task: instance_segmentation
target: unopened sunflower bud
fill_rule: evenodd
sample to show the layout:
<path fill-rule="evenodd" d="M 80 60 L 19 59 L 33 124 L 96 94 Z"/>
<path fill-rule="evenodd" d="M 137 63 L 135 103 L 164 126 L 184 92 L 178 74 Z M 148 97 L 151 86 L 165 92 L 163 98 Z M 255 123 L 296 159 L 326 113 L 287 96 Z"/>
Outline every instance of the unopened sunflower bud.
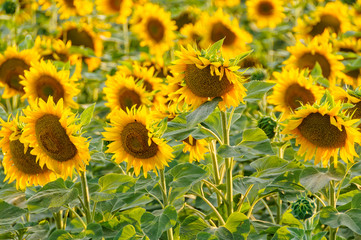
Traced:
<path fill-rule="evenodd" d="M 6 14 L 10 14 L 11 15 L 15 13 L 16 12 L 16 8 L 17 6 L 15 2 L 10 1 L 6 1 L 3 5 L 3 10 L 4 10 Z"/>
<path fill-rule="evenodd" d="M 267 73 L 262 69 L 256 69 L 255 71 L 251 73 L 250 80 L 253 81 L 261 81 L 266 79 L 267 77 Z"/>
<path fill-rule="evenodd" d="M 307 197 L 302 197 L 299 199 L 291 205 L 292 213 L 294 217 L 300 220 L 304 220 L 311 217 L 314 213 L 316 206 L 316 205 L 314 202 L 314 201 Z"/>
<path fill-rule="evenodd" d="M 258 122 L 257 126 L 263 130 L 266 134 L 269 139 L 272 139 L 274 137 L 275 133 L 275 129 L 277 125 L 277 123 L 269 117 L 262 117 Z"/>

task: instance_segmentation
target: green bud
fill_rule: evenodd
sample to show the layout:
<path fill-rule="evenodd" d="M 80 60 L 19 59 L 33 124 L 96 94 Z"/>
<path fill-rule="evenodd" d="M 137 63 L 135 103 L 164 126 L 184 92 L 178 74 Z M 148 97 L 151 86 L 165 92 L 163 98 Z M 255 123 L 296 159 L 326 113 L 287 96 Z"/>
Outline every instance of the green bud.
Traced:
<path fill-rule="evenodd" d="M 11 15 L 15 13 L 16 12 L 16 8 L 17 6 L 15 2 L 10 1 L 6 1 L 3 5 L 3 8 L 6 14 L 10 14 Z"/>
<path fill-rule="evenodd" d="M 275 129 L 277 125 L 277 123 L 269 117 L 262 117 L 258 122 L 257 126 L 263 130 L 269 139 L 272 139 L 274 137 L 275 133 Z"/>
<path fill-rule="evenodd" d="M 315 205 L 314 201 L 307 197 L 302 197 L 299 199 L 291 205 L 292 213 L 294 217 L 300 220 L 304 220 L 311 217 L 313 215 L 316 208 L 316 203 Z"/>
<path fill-rule="evenodd" d="M 261 81 L 266 79 L 267 77 L 267 73 L 262 69 L 257 69 L 251 73 L 250 80 L 253 81 Z"/>

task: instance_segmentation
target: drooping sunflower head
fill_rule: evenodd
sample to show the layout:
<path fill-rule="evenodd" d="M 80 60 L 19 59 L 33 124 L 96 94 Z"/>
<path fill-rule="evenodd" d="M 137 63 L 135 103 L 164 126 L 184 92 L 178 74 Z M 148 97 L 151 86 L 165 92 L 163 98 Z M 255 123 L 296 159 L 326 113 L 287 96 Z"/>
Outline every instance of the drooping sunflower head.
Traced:
<path fill-rule="evenodd" d="M 179 31 L 186 25 L 189 24 L 196 24 L 194 23 L 198 20 L 201 13 L 201 11 L 199 8 L 191 6 L 187 6 L 186 8 L 175 17 L 172 19 L 174 20 Z"/>
<path fill-rule="evenodd" d="M 246 2 L 248 13 L 248 18 L 253 21 L 255 21 L 255 23 L 259 28 L 263 28 L 267 27 L 274 28 L 280 23 L 282 22 L 285 17 L 283 6 L 283 1 L 281 0 L 247 0 Z"/>
<path fill-rule="evenodd" d="M 174 84 L 181 87 L 174 93 L 179 95 L 178 102 L 184 101 L 193 108 L 196 108 L 205 102 L 220 96 L 223 100 L 218 105 L 222 108 L 233 106 L 236 107 L 243 101 L 243 98 L 246 94 L 246 90 L 241 83 L 242 77 L 236 72 L 239 68 L 236 62 L 227 58 L 224 59 L 219 53 L 212 53 L 205 51 L 201 52 L 194 49 L 189 45 L 187 49 L 181 47 L 181 51 L 176 53 L 178 59 L 173 62 L 174 65 L 170 67 L 174 75 Z M 217 45 L 222 42 L 216 42 Z"/>
<path fill-rule="evenodd" d="M 90 159 L 90 156 L 88 148 L 89 144 L 86 138 L 82 137 L 80 131 L 81 126 L 75 124 L 75 115 L 71 113 L 70 108 L 64 108 L 62 98 L 55 104 L 52 97 L 49 97 L 47 103 L 40 98 L 38 104 L 29 106 L 24 112 L 25 116 L 20 118 L 25 124 L 20 140 L 22 143 L 27 144 L 33 148 L 31 154 L 37 155 L 37 160 L 41 168 L 45 165 L 51 170 L 64 177 L 72 177 L 73 170 L 84 171 Z"/>
<path fill-rule="evenodd" d="M 121 109 L 125 112 L 127 108 L 129 109 L 134 108 L 138 108 L 142 106 L 147 106 L 151 105 L 150 99 L 152 95 L 149 92 L 145 91 L 145 87 L 142 83 L 137 84 L 135 80 L 132 76 L 128 76 L 122 72 L 118 72 L 113 76 L 108 76 L 106 82 L 105 81 L 106 86 L 103 91 L 104 91 L 107 103 L 104 104 L 113 110 Z"/>
<path fill-rule="evenodd" d="M 89 0 L 56 0 L 56 5 L 59 9 L 60 19 L 68 19 L 72 16 L 84 16 L 90 14 L 93 10 L 93 2 Z"/>
<path fill-rule="evenodd" d="M 135 23 L 137 21 L 133 20 L 132 31 L 139 37 L 141 46 L 145 46 L 149 47 L 150 53 L 157 56 L 162 56 L 164 52 L 170 49 L 174 45 L 174 41 L 176 37 L 174 32 L 177 28 L 174 21 L 171 20 L 171 13 L 166 11 L 158 5 L 148 3 L 142 8 L 141 17 L 139 22 Z"/>
<path fill-rule="evenodd" d="M 314 85 L 313 81 L 312 76 L 306 77 L 305 70 L 293 69 L 283 69 L 282 73 L 276 72 L 273 73 L 275 80 L 273 81 L 277 84 L 273 88 L 273 92 L 268 98 L 268 103 L 276 105 L 275 110 L 283 113 L 282 118 L 283 120 L 287 118 L 292 112 L 303 105 L 308 104 L 313 104 L 323 96 L 324 91 L 322 87 Z"/>
<path fill-rule="evenodd" d="M 199 44 L 203 48 L 207 48 L 211 45 L 224 38 L 222 49 L 222 52 L 225 57 L 231 58 L 236 56 L 239 52 L 243 52 L 248 50 L 247 44 L 252 42 L 252 35 L 245 30 L 241 29 L 239 26 L 238 20 L 236 19 L 231 20 L 231 16 L 225 13 L 224 13 L 222 9 L 218 9 L 213 15 L 210 15 L 206 12 L 203 13 L 199 21 L 196 26 L 198 28 L 199 34 L 203 37 Z"/>
<path fill-rule="evenodd" d="M 324 7 L 317 7 L 317 9 L 309 15 L 305 15 L 301 20 L 301 18 L 297 20 L 297 24 L 294 30 L 298 38 L 304 38 L 309 39 L 322 34 L 326 30 L 337 34 L 344 33 L 347 31 L 352 30 L 352 26 L 349 19 L 349 13 L 348 6 L 340 1 L 336 1 L 332 2 L 328 2 Z"/>
<path fill-rule="evenodd" d="M 207 146 L 208 144 L 206 140 L 204 139 L 197 139 L 193 138 L 190 134 L 190 136 L 182 141 L 184 145 L 183 152 L 185 153 L 189 152 L 189 161 L 190 163 L 194 161 L 199 161 L 204 159 L 204 154 L 210 151 L 208 150 Z"/>
<path fill-rule="evenodd" d="M 111 142 L 108 146 L 107 153 L 114 153 L 113 157 L 116 163 L 126 161 L 128 170 L 133 166 L 135 175 L 139 175 L 141 168 L 143 168 L 143 173 L 146 178 L 147 176 L 147 172 L 151 170 L 162 169 L 173 159 L 172 148 L 162 139 L 154 137 L 151 128 L 153 120 L 145 108 L 136 109 L 132 108 L 131 110 L 127 109 L 127 111 L 119 110 L 115 111 L 110 120 L 111 127 L 105 128 L 105 132 L 103 132 L 104 139 Z"/>
<path fill-rule="evenodd" d="M 22 98 L 28 100 L 30 104 L 36 104 L 37 100 L 40 98 L 46 102 L 51 95 L 56 104 L 62 98 L 64 103 L 65 108 L 69 106 L 77 109 L 78 105 L 73 99 L 80 91 L 77 87 L 76 80 L 74 77 L 70 77 L 70 70 L 62 70 L 58 71 L 51 61 L 44 62 L 46 61 L 41 60 L 40 62 L 32 63 L 31 69 L 25 72 L 20 83 L 24 86 L 25 93 Z"/>
<path fill-rule="evenodd" d="M 4 181 L 9 180 L 10 183 L 16 180 L 16 189 L 24 189 L 28 186 L 35 185 L 44 185 L 47 183 L 56 179 L 55 173 L 48 169 L 45 164 L 42 168 L 36 161 L 36 156 L 31 154 L 32 148 L 20 142 L 21 130 L 21 126 L 17 116 L 10 121 L 10 117 L 7 123 L 1 120 L 0 141 L 0 146 L 2 149 L 4 156 L 2 163 L 6 176 Z"/>
<path fill-rule="evenodd" d="M 22 85 L 20 83 L 21 79 L 20 78 L 24 73 L 24 71 L 29 69 L 32 61 L 38 61 L 39 56 L 35 50 L 31 49 L 24 50 L 19 52 L 13 47 L 8 47 L 4 54 L 0 54 L 0 86 L 6 87 L 2 96 L 4 98 L 9 98 L 17 94 L 24 94 L 24 90 Z"/>
<path fill-rule="evenodd" d="M 121 24 L 126 22 L 128 16 L 130 16 L 132 12 L 132 8 L 133 4 L 132 0 L 96 0 L 95 2 L 97 10 L 101 13 L 108 15 L 116 15 L 116 23 Z"/>
<path fill-rule="evenodd" d="M 312 70 L 315 66 L 317 62 L 320 65 L 322 72 L 323 77 L 327 78 L 331 82 L 335 82 L 337 78 L 344 78 L 344 74 L 342 72 L 344 66 L 341 61 L 343 58 L 342 56 L 333 54 L 332 44 L 328 42 L 330 37 L 328 32 L 324 33 L 324 34 L 317 36 L 305 45 L 299 41 L 297 42 L 295 46 L 289 47 L 287 49 L 291 54 L 290 58 L 284 62 L 287 68 L 292 68 L 307 69 Z"/>
<path fill-rule="evenodd" d="M 296 145 L 300 145 L 298 153 L 300 156 L 304 156 L 305 161 L 310 160 L 315 156 L 315 164 L 322 162 L 322 166 L 326 166 L 332 156 L 334 159 L 335 166 L 339 155 L 344 162 L 353 161 L 353 158 L 358 156 L 354 148 L 355 143 L 361 144 L 361 133 L 353 125 L 359 120 L 357 119 L 351 120 L 341 113 L 342 106 L 339 101 L 337 104 L 326 101 L 324 103 L 311 105 L 307 104 L 300 109 L 296 111 L 292 118 L 290 119 L 282 133 L 290 135 L 289 138 L 296 138 Z"/>

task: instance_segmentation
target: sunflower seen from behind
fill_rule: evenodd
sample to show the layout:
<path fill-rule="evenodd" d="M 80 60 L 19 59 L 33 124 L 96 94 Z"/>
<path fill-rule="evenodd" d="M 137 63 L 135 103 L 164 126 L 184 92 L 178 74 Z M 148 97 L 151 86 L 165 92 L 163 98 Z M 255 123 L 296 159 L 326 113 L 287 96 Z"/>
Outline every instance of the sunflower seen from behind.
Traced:
<path fill-rule="evenodd" d="M 153 120 L 151 116 L 147 111 L 146 108 L 132 108 L 125 111 L 121 110 L 116 110 L 110 119 L 110 127 L 105 128 L 105 132 L 102 133 L 105 141 L 112 141 L 108 146 L 107 153 L 114 153 L 113 157 L 116 163 L 127 162 L 127 172 L 133 166 L 135 175 L 139 176 L 142 167 L 144 176 L 147 177 L 147 172 L 153 170 L 156 172 L 157 169 L 163 169 L 174 157 L 172 153 L 173 149 L 167 144 L 165 140 L 158 138 L 153 135 L 152 126 Z"/>
<path fill-rule="evenodd" d="M 247 12 L 248 18 L 252 21 L 254 21 L 258 28 L 264 28 L 268 27 L 270 28 L 274 28 L 284 20 L 285 16 L 283 6 L 283 0 L 247 0 L 246 3 L 248 14 Z"/>
<path fill-rule="evenodd" d="M 21 132 L 21 125 L 17 116 L 11 120 L 11 116 L 7 122 L 1 120 L 0 141 L 0 146 L 3 152 L 4 158 L 3 156 L 2 164 L 4 168 L 5 177 L 4 181 L 9 181 L 9 183 L 16 181 L 16 188 L 24 190 L 27 186 L 38 185 L 42 186 L 50 182 L 56 180 L 57 176 L 54 172 L 48 169 L 45 165 L 41 167 L 37 161 L 37 157 L 31 154 L 32 148 L 20 142 Z"/>
<path fill-rule="evenodd" d="M 139 20 L 133 20 L 132 30 L 138 37 L 140 41 L 140 46 L 146 46 L 149 48 L 149 52 L 155 56 L 160 57 L 174 45 L 174 40 L 177 38 L 174 32 L 177 28 L 175 24 L 175 21 L 171 20 L 171 14 L 158 5 L 149 3 L 144 6 L 139 8 L 141 9 L 140 14 L 135 16 Z"/>
<path fill-rule="evenodd" d="M 46 101 L 39 99 L 38 104 L 30 105 L 24 111 L 25 116 L 19 118 L 25 123 L 20 141 L 25 144 L 29 144 L 33 149 L 30 154 L 37 155 L 37 161 L 42 168 L 45 164 L 51 170 L 64 177 L 64 178 L 71 177 L 74 169 L 78 171 L 84 171 L 90 159 L 89 148 L 89 144 L 86 138 L 82 137 L 80 131 L 81 125 L 75 123 L 76 119 L 75 114 L 71 113 L 70 108 L 64 108 L 63 99 L 61 99 L 55 104 L 51 95 Z"/>
<path fill-rule="evenodd" d="M 68 107 L 77 108 L 78 104 L 72 99 L 81 91 L 77 87 L 76 80 L 74 77 L 70 77 L 70 70 L 62 70 L 58 71 L 51 61 L 45 61 L 41 60 L 40 62 L 33 63 L 30 69 L 24 73 L 23 79 L 20 83 L 24 86 L 25 94 L 21 97 L 28 100 L 30 104 L 36 104 L 37 100 L 40 98 L 46 102 L 51 95 L 56 104 L 60 99 L 63 99 L 64 107 Z"/>
<path fill-rule="evenodd" d="M 315 158 L 315 164 L 321 163 L 325 168 L 332 156 L 336 167 L 338 156 L 345 162 L 353 162 L 353 158 L 358 156 L 355 150 L 355 143 L 361 144 L 361 133 L 353 125 L 359 120 L 357 119 L 352 120 L 343 114 L 342 113 L 342 106 L 340 102 L 335 103 L 333 102 L 325 101 L 321 104 L 316 103 L 312 105 L 306 104 L 298 110 L 295 113 L 286 125 L 285 129 L 281 132 L 284 134 L 289 134 L 288 139 L 295 138 L 296 140 L 296 145 L 301 145 L 298 151 L 298 155 L 303 156 L 306 161 Z"/>
<path fill-rule="evenodd" d="M 38 53 L 32 49 L 27 49 L 19 52 L 13 47 L 8 47 L 4 54 L 0 54 L 0 86 L 5 87 L 4 92 L 2 96 L 4 98 L 9 98 L 17 94 L 24 94 L 24 90 L 22 85 L 20 83 L 21 79 L 20 78 L 24 73 L 24 71 L 29 69 L 32 61 L 38 61 L 39 57 Z"/>
<path fill-rule="evenodd" d="M 222 41 L 221 40 L 208 49 L 201 52 L 188 45 L 187 49 L 181 46 L 181 51 L 176 52 L 177 59 L 173 62 L 173 66 L 170 67 L 173 73 L 174 77 L 172 81 L 173 85 L 180 88 L 172 94 L 178 96 L 179 96 L 177 102 L 185 101 L 192 108 L 197 108 L 202 104 L 217 97 L 221 97 L 223 101 L 219 102 L 219 106 L 223 109 L 226 107 L 236 107 L 242 102 L 244 97 L 246 94 L 246 90 L 241 82 L 243 78 L 237 70 L 239 69 L 238 62 L 223 57 L 219 51 Z"/>
<path fill-rule="evenodd" d="M 308 104 L 313 104 L 322 97 L 324 92 L 323 88 L 314 84 L 312 76 L 307 77 L 305 70 L 293 69 L 283 69 L 282 73 L 276 72 L 273 73 L 275 79 L 273 82 L 277 83 L 273 88 L 273 92 L 268 98 L 268 103 L 275 105 L 275 111 L 282 112 L 283 114 L 281 119 L 283 120 L 287 118 L 295 110 L 303 105 Z"/>

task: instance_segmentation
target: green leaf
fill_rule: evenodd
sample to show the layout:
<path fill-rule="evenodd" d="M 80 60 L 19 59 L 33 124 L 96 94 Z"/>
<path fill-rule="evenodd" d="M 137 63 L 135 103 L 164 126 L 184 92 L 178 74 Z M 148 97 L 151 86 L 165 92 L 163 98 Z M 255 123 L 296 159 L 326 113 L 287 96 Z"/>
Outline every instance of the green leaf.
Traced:
<path fill-rule="evenodd" d="M 267 157 L 261 158 L 256 160 L 251 163 L 250 164 L 251 167 L 256 169 L 258 173 L 259 176 L 269 176 L 271 175 L 283 173 L 289 162 L 285 160 L 276 156 L 269 156 L 271 157 Z"/>
<path fill-rule="evenodd" d="M 142 215 L 141 220 L 141 227 L 143 231 L 147 236 L 150 240 L 158 240 L 162 234 L 162 233 L 166 231 L 170 228 L 176 225 L 177 219 L 177 213 L 176 209 L 172 206 L 167 206 L 162 212 L 161 210 L 159 215 L 154 215 L 151 213 L 147 212 Z"/>
<path fill-rule="evenodd" d="M 288 229 L 287 230 L 287 226 L 285 226 L 280 228 L 276 231 L 276 232 L 272 239 L 273 240 L 288 240 L 292 239 L 292 235 Z"/>
<path fill-rule="evenodd" d="M 274 83 L 258 81 L 253 81 L 249 82 L 244 84 L 244 85 L 247 90 L 247 95 L 244 99 L 245 101 L 250 102 L 257 102 L 262 99 L 267 92 L 275 85 Z"/>
<path fill-rule="evenodd" d="M 216 230 L 215 234 L 218 238 L 220 240 L 236 240 L 233 236 L 231 232 L 226 228 L 225 227 L 221 227 Z"/>
<path fill-rule="evenodd" d="M 218 50 L 219 52 L 223 44 L 225 37 L 220 40 L 216 42 L 207 49 L 207 56 L 211 56 L 210 57 L 216 54 L 217 54 Z"/>
<path fill-rule="evenodd" d="M 354 195 L 351 202 L 351 208 L 360 209 L 361 209 L 361 193 L 357 193 L 359 194 Z"/>
<path fill-rule="evenodd" d="M 192 127 L 201 122 L 207 119 L 208 117 L 214 110 L 217 106 L 220 101 L 222 101 L 222 98 L 218 97 L 215 98 L 211 100 L 213 101 L 208 101 L 204 103 L 195 110 L 189 114 L 188 114 L 186 118 L 187 120 L 187 127 Z"/>
<path fill-rule="evenodd" d="M 99 239 L 101 239 L 103 235 L 102 227 L 97 223 L 90 223 L 85 231 L 86 236 L 89 237 L 94 240 Z"/>
<path fill-rule="evenodd" d="M 233 212 L 228 218 L 225 226 L 232 234 L 234 239 L 247 239 L 247 236 L 250 230 L 250 224 L 249 220 L 245 214 L 238 212 Z"/>
<path fill-rule="evenodd" d="M 169 185 L 173 188 L 180 187 L 184 187 L 191 186 L 197 182 L 207 177 L 208 176 L 208 172 L 200 167 L 196 165 L 189 163 L 185 163 L 183 164 L 179 164 L 174 167 L 170 170 L 170 173 L 173 177 L 173 181 Z"/>
<path fill-rule="evenodd" d="M 45 208 L 53 208 L 60 207 L 71 202 L 77 198 L 79 194 L 77 188 L 67 188 L 63 179 L 60 178 L 55 181 L 51 182 L 47 184 L 34 195 L 28 199 L 28 205 L 33 206 L 39 206 Z"/>
<path fill-rule="evenodd" d="M 197 236 L 196 240 L 220 240 L 217 237 L 209 233 L 205 232 L 201 232 L 197 234 Z"/>
<path fill-rule="evenodd" d="M 164 133 L 162 137 L 165 138 L 171 138 L 178 141 L 181 141 L 189 137 L 189 135 L 190 135 L 196 131 L 197 131 L 197 128 L 184 128 L 180 129 Z"/>
<path fill-rule="evenodd" d="M 319 63 L 317 61 L 316 63 L 312 70 L 310 75 L 315 78 L 320 77 L 324 76 L 322 74 L 322 69 Z"/>
<path fill-rule="evenodd" d="M 193 240 L 196 235 L 200 232 L 201 232 L 209 226 L 204 222 L 204 220 L 198 216 L 192 215 L 184 219 L 182 223 L 181 223 L 179 235 L 181 240 Z"/>
<path fill-rule="evenodd" d="M 238 55 L 234 58 L 230 60 L 231 65 L 234 66 L 238 65 L 240 61 L 241 61 L 250 55 L 253 51 L 254 50 L 250 50 L 250 51 L 245 52 Z"/>
<path fill-rule="evenodd" d="M 326 172 L 322 172 L 317 169 L 314 167 L 310 167 L 303 169 L 300 175 L 300 183 L 307 189 L 313 193 L 317 192 L 323 188 L 332 180 L 340 180 L 340 176 L 335 172 L 329 172 L 331 171 Z"/>
<path fill-rule="evenodd" d="M 10 204 L 2 200 L 0 200 L 0 224 L 10 224 L 14 222 L 20 217 L 24 215 L 27 211 L 23 209 Z"/>
<path fill-rule="evenodd" d="M 80 116 L 81 125 L 85 126 L 89 124 L 90 123 L 93 116 L 95 105 L 95 103 L 91 105 L 84 110 Z"/>
<path fill-rule="evenodd" d="M 48 240 L 70 240 L 74 239 L 73 236 L 69 235 L 71 234 L 64 230 L 56 230 L 49 236 Z"/>
<path fill-rule="evenodd" d="M 343 226 L 347 227 L 354 232 L 361 235 L 361 227 L 360 223 L 361 215 L 361 209 L 351 209 L 343 213 L 344 212 L 339 212 L 334 208 L 330 206 L 329 206 L 322 208 L 320 214 L 320 221 L 321 223 L 329 226 L 332 228 L 337 228 L 341 226 Z"/>
<path fill-rule="evenodd" d="M 245 146 L 257 151 L 262 154 L 265 154 L 274 155 L 271 144 L 269 139 L 263 130 L 259 128 L 255 128 L 253 129 L 246 129 L 243 133 L 243 138 L 241 144 L 243 146 Z"/>
<path fill-rule="evenodd" d="M 114 239 L 115 240 L 135 240 L 136 238 L 136 232 L 135 228 L 131 225 L 127 225 L 121 229 L 119 233 L 118 233 Z"/>

